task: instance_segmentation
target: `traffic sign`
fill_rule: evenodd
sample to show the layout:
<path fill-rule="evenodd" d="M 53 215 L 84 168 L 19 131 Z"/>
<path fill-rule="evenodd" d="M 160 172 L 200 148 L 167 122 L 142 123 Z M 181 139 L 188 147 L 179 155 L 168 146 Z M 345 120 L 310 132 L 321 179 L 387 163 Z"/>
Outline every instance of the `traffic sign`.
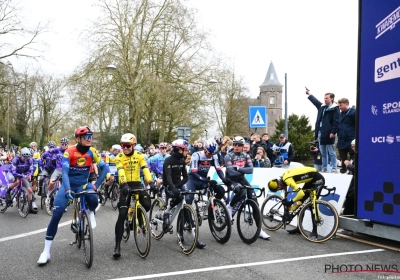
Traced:
<path fill-rule="evenodd" d="M 267 126 L 267 111 L 265 106 L 249 106 L 249 127 L 252 128 L 266 128 Z"/>

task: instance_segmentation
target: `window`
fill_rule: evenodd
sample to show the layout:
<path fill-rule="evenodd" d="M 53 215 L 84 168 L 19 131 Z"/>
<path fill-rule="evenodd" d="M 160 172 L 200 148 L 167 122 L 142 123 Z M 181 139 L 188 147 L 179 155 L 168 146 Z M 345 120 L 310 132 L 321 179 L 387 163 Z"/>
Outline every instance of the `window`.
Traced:
<path fill-rule="evenodd" d="M 269 103 L 270 105 L 274 105 L 275 103 L 275 97 L 273 96 L 272 95 L 269 99 Z"/>

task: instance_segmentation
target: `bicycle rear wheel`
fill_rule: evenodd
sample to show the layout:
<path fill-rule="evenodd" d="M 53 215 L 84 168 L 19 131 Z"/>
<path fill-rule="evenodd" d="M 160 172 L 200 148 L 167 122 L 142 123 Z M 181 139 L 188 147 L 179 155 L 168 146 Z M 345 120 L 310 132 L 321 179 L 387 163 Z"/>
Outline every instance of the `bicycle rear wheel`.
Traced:
<path fill-rule="evenodd" d="M 336 209 L 328 202 L 321 200 L 317 200 L 315 210 L 312 201 L 308 203 L 300 210 L 298 218 L 298 226 L 301 233 L 307 240 L 317 243 L 324 242 L 329 239 L 333 237 L 337 230 L 339 222 L 338 221 L 338 215 Z M 314 215 L 315 212 L 316 218 Z"/>
<path fill-rule="evenodd" d="M 106 204 L 105 191 L 105 183 L 106 185 L 105 181 L 103 181 L 98 189 L 99 204 L 102 206 L 104 206 Z M 96 210 L 98 210 L 97 208 Z"/>
<path fill-rule="evenodd" d="M 52 216 L 53 212 L 53 206 L 54 200 L 56 193 L 55 189 L 53 190 L 52 190 L 48 196 L 48 198 L 45 198 L 45 207 L 48 214 L 48 215 Z"/>
<path fill-rule="evenodd" d="M 273 231 L 280 229 L 283 226 L 284 208 L 283 204 L 281 202 L 283 198 L 279 195 L 269 195 L 264 201 L 261 208 L 262 221 L 264 225 L 268 230 Z"/>
<path fill-rule="evenodd" d="M 112 190 L 111 191 L 111 195 L 110 197 L 112 209 L 115 210 L 117 209 L 118 200 L 119 184 L 115 183 L 113 183 L 112 187 L 111 185 Z"/>
<path fill-rule="evenodd" d="M 145 209 L 141 206 L 139 206 L 136 210 L 137 212 L 133 218 L 133 226 L 135 242 L 136 247 L 140 256 L 140 257 L 145 258 L 149 253 L 151 244 L 151 240 L 150 235 L 151 235 L 150 228 L 149 220 L 148 220 Z"/>
<path fill-rule="evenodd" d="M 81 237 L 85 259 L 85 265 L 89 268 L 92 266 L 93 262 L 93 231 L 91 226 L 91 222 L 88 215 L 86 211 L 84 211 L 81 216 L 81 225 L 80 229 Z"/>
<path fill-rule="evenodd" d="M 28 192 L 24 190 L 18 193 L 17 198 L 17 204 L 19 212 L 19 215 L 24 218 L 28 215 L 29 211 L 29 205 Z"/>
<path fill-rule="evenodd" d="M 185 204 L 178 214 L 177 225 L 177 240 L 179 245 L 182 252 L 187 255 L 191 254 L 194 250 L 196 246 L 198 238 L 198 225 L 197 216 L 192 206 L 188 204 Z"/>
<path fill-rule="evenodd" d="M 214 210 L 210 202 L 208 209 L 208 222 L 210 230 L 212 234 L 216 241 L 222 244 L 226 243 L 230 239 L 232 227 L 229 213 L 225 205 L 218 199 L 214 199 L 213 204 L 214 202 Z"/>
<path fill-rule="evenodd" d="M 260 210 L 259 210 L 258 206 L 255 201 L 248 199 L 247 198 L 238 211 L 237 223 L 237 227 L 239 235 L 243 242 L 247 244 L 251 244 L 255 242 L 258 238 L 262 227 Z"/>
<path fill-rule="evenodd" d="M 151 234 L 154 239 L 158 240 L 162 238 L 164 234 L 163 227 L 163 216 L 165 208 L 164 205 L 164 201 L 162 198 L 158 198 L 153 201 L 150 211 L 150 226 Z"/>

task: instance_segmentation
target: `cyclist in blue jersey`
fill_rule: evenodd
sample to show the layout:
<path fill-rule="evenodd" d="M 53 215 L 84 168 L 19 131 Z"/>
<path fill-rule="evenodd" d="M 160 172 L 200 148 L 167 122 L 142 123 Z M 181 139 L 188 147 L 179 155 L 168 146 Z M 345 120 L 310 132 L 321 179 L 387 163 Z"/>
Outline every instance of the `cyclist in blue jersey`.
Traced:
<path fill-rule="evenodd" d="M 221 199 L 224 197 L 225 191 L 222 186 L 217 186 L 217 182 L 214 180 L 210 180 L 207 176 L 209 171 L 212 165 L 216 170 L 218 175 L 224 184 L 230 187 L 230 181 L 226 179 L 222 170 L 219 164 L 219 161 L 217 153 L 218 149 L 218 145 L 214 139 L 209 139 L 204 142 L 204 150 L 195 152 L 192 155 L 190 163 L 190 167 L 188 175 L 188 181 L 184 189 L 187 191 L 194 192 L 197 190 L 203 190 L 209 182 L 211 188 L 213 188 L 217 199 Z M 194 194 L 188 194 L 186 197 L 186 201 L 188 204 L 192 204 L 194 198 Z M 207 245 L 199 240 L 196 244 L 197 248 L 203 248 Z"/>
<path fill-rule="evenodd" d="M 116 156 L 122 151 L 122 147 L 118 144 L 116 144 L 111 147 L 112 152 L 107 154 L 105 164 L 110 167 L 109 168 L 109 172 L 106 176 L 105 192 L 104 193 L 107 198 L 108 198 L 109 191 L 109 187 L 115 182 L 113 181 L 118 181 L 116 177 L 118 177 L 118 175 L 116 165 Z"/>
<path fill-rule="evenodd" d="M 50 257 L 50 249 L 54 238 L 57 232 L 58 225 L 67 206 L 68 200 L 72 200 L 74 192 L 79 192 L 85 189 L 95 193 L 96 187 L 104 180 L 109 169 L 101 159 L 95 148 L 91 147 L 93 136 L 93 132 L 86 126 L 76 128 L 75 135 L 77 145 L 67 149 L 63 155 L 62 166 L 62 185 L 55 198 L 52 217 L 47 228 L 44 250 L 41 254 L 37 263 L 40 265 L 46 264 Z M 91 222 L 92 228 L 96 228 L 96 223 L 93 210 L 94 211 L 98 205 L 98 199 L 96 195 L 87 195 L 86 200 L 89 211 L 87 211 Z M 94 161 L 101 171 L 95 185 L 88 183 L 87 184 L 91 166 Z"/>
<path fill-rule="evenodd" d="M 157 179 L 156 185 L 158 189 L 161 186 L 163 173 L 163 165 L 166 158 L 170 156 L 170 155 L 166 153 L 167 145 L 167 143 L 163 142 L 159 144 L 159 153 L 150 158 L 149 161 L 150 171 L 154 173 Z"/>

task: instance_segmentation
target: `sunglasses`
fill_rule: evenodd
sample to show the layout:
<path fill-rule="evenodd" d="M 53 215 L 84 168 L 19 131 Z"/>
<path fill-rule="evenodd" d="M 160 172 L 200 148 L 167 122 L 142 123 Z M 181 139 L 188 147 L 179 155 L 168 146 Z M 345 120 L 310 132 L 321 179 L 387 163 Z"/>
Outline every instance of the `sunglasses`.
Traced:
<path fill-rule="evenodd" d="M 61 146 L 68 146 L 68 143 L 61 143 Z"/>
<path fill-rule="evenodd" d="M 233 146 L 237 146 L 240 147 L 244 146 L 244 144 L 240 144 L 237 143 L 233 144 Z"/>
<path fill-rule="evenodd" d="M 166 149 L 166 147 L 161 147 L 158 149 Z"/>
<path fill-rule="evenodd" d="M 93 135 L 83 135 L 82 138 L 87 141 L 89 141 L 93 139 Z"/>
<path fill-rule="evenodd" d="M 133 146 L 130 144 L 121 144 L 121 147 L 124 149 L 129 149 Z"/>

